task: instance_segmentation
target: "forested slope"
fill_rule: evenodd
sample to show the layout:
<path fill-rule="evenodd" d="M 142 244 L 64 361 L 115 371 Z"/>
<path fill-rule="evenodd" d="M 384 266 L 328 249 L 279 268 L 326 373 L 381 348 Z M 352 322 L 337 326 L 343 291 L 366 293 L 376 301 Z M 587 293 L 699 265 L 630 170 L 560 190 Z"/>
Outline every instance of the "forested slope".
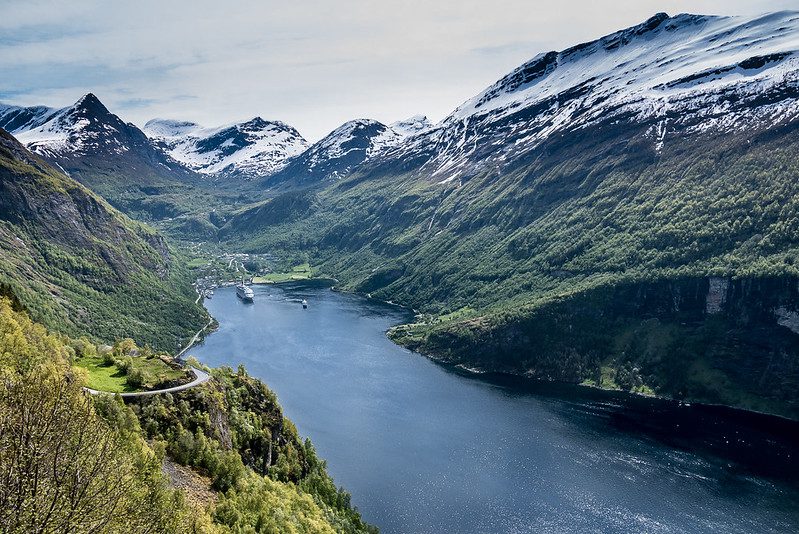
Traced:
<path fill-rule="evenodd" d="M 55 334 L 33 321 L 7 298 L 0 297 L 0 410 L 0 531 L 10 534 L 33 532 L 298 532 L 375 532 L 350 505 L 349 495 L 334 485 L 309 441 L 301 441 L 292 423 L 285 419 L 273 393 L 242 370 L 214 370 L 213 379 L 202 386 L 176 394 L 139 399 L 133 406 L 126 406 L 119 397 L 87 395 L 82 389 L 86 375 L 72 365 L 76 356 L 98 349 L 89 342 Z M 210 479 L 210 502 L 198 503 L 172 488 L 161 469 L 165 454 Z"/>
<path fill-rule="evenodd" d="M 127 337 L 171 351 L 205 323 L 205 312 L 195 303 L 188 273 L 175 253 L 155 231 L 122 215 L 84 187 L 51 167 L 28 151 L 11 136 L 0 129 L 0 286 L 5 293 L 14 295 L 36 320 L 58 331 L 76 336 L 90 334 L 107 342 Z"/>

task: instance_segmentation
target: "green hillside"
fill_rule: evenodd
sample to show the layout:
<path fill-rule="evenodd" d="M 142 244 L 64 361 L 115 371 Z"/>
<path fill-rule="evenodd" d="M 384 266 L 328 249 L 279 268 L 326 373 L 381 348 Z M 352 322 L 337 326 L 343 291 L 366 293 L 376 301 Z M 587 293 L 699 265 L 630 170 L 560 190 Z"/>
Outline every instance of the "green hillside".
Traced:
<path fill-rule="evenodd" d="M 293 424 L 285 419 L 273 393 L 242 370 L 213 370 L 213 381 L 175 395 L 144 397 L 128 407 L 118 397 L 86 395 L 82 388 L 86 383 L 85 371 L 73 365 L 82 353 L 97 350 L 85 341 L 54 334 L 14 308 L 10 299 L 0 297 L 0 378 L 5 386 L 0 391 L 0 506 L 0 531 L 10 534 L 30 532 L 143 532 L 168 533 L 285 532 L 375 532 L 350 505 L 349 495 L 335 486 L 309 441 L 301 441 Z M 172 487 L 162 465 L 165 460 L 192 467 L 188 485 L 206 497 L 202 502 Z"/>
<path fill-rule="evenodd" d="M 206 322 L 204 309 L 194 303 L 195 297 L 183 259 L 152 229 L 129 219 L 112 208 L 103 200 L 70 178 L 57 171 L 23 148 L 12 136 L 0 130 L 0 286 L 2 293 L 14 295 L 35 320 L 63 333 L 75 336 L 88 334 L 105 341 L 129 337 L 165 350 L 172 350 Z"/>

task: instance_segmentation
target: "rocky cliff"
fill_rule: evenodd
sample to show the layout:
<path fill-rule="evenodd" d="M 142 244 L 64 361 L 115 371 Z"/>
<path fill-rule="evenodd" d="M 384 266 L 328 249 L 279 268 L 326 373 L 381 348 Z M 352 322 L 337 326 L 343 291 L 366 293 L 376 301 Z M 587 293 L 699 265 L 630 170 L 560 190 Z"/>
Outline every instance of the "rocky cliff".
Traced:
<path fill-rule="evenodd" d="M 792 277 L 754 278 L 709 278 L 679 279 L 609 285 L 497 316 L 433 325 L 400 326 L 391 332 L 392 339 L 441 361 L 482 371 L 510 373 L 542 379 L 653 393 L 672 398 L 730 405 L 799 418 L 799 330 L 796 319 L 799 315 L 799 279 Z"/>

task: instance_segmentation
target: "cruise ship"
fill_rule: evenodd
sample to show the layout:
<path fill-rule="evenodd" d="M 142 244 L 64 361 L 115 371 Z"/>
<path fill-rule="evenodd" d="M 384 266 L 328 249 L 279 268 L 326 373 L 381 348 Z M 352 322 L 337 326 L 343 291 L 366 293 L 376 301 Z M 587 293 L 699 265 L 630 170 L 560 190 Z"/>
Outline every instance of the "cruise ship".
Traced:
<path fill-rule="evenodd" d="M 253 302 L 254 294 L 251 288 L 242 283 L 236 285 L 236 293 L 239 298 L 246 302 Z"/>

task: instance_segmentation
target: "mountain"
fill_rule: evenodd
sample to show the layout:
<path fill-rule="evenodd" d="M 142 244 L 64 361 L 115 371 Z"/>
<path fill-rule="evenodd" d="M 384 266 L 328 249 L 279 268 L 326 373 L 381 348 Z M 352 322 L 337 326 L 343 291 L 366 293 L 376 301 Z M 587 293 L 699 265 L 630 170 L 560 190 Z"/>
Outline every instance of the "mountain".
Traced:
<path fill-rule="evenodd" d="M 157 148 L 140 129 L 130 123 L 126 123 L 106 108 L 95 95 L 88 93 L 71 106 L 61 109 L 53 109 L 40 106 L 25 108 L 13 106 L 0 106 L 0 127 L 8 130 L 32 151 L 54 166 L 103 196 L 120 209 L 128 213 L 147 218 L 158 219 L 177 216 L 188 211 L 190 207 L 205 206 L 215 203 L 214 196 L 199 190 L 207 185 L 203 177 L 184 167 Z"/>
<path fill-rule="evenodd" d="M 28 310 L 32 318 L 59 332 L 78 337 L 88 333 L 105 342 L 130 336 L 144 343 L 170 350 L 204 324 L 205 314 L 195 303 L 189 275 L 161 236 L 150 228 L 129 219 L 108 205 L 105 201 L 28 150 L 10 134 L 0 129 L 0 293 L 13 296 L 20 305 Z"/>
<path fill-rule="evenodd" d="M 392 123 L 389 127 L 398 134 L 403 137 L 408 137 L 422 132 L 433 126 L 430 120 L 426 116 L 420 115 L 415 115 L 415 116 Z"/>
<path fill-rule="evenodd" d="M 672 136 L 701 134 L 707 131 L 740 131 L 762 124 L 773 124 L 796 115 L 797 105 L 778 89 L 791 91 L 799 62 L 796 13 L 783 12 L 752 19 L 682 14 L 672 18 L 661 12 L 640 25 L 568 49 L 540 54 L 458 107 L 443 121 L 409 146 L 400 146 L 390 159 L 425 159 L 418 174 L 440 181 L 468 177 L 491 168 L 499 171 L 522 160 L 543 143 L 570 132 L 613 123 L 648 124 L 646 136 L 659 152 Z M 763 99 L 764 92 L 771 95 L 768 101 Z"/>
<path fill-rule="evenodd" d="M 61 110 L 43 106 L 23 107 L 6 105 L 0 104 L 0 127 L 9 132 L 22 132 L 40 126 L 49 120 Z"/>
<path fill-rule="evenodd" d="M 343 287 L 420 309 L 419 323 L 392 330 L 392 338 L 437 359 L 466 368 L 613 387 L 799 416 L 799 181 L 799 13 L 783 12 L 752 18 L 658 14 L 641 24 L 559 52 L 541 53 L 457 108 L 441 122 L 394 143 L 392 137 L 366 159 L 362 141 L 348 172 L 319 171 L 322 187 L 278 195 L 236 215 L 220 231 L 252 251 L 306 255 Z M 282 174 L 296 165 L 303 177 L 332 134 L 287 165 Z"/>
<path fill-rule="evenodd" d="M 404 141 L 406 137 L 425 130 L 430 124 L 426 117 L 418 116 L 387 126 L 372 119 L 358 119 L 346 122 L 296 157 L 288 161 L 284 167 L 262 182 L 268 187 L 279 185 L 289 185 L 295 187 L 314 185 L 327 181 L 340 179 L 353 172 L 365 163 Z"/>
<path fill-rule="evenodd" d="M 215 176 L 240 177 L 250 180 L 270 175 L 281 168 L 287 159 L 299 154 L 308 147 L 308 142 L 292 127 L 277 121 L 266 121 L 258 116 L 248 121 L 214 128 L 204 128 L 194 123 L 160 119 L 151 120 L 144 126 L 144 132 L 177 161 L 198 172 Z"/>
<path fill-rule="evenodd" d="M 54 109 L 41 106 L 26 108 L 7 106 L 0 108 L 0 126 L 14 135 L 32 151 L 40 156 L 69 164 L 87 156 L 106 159 L 135 156 L 146 166 L 166 165 L 168 170 L 179 172 L 179 168 L 169 169 L 167 164 L 172 163 L 155 150 L 143 133 L 135 126 L 124 122 L 105 107 L 95 95 L 88 93 L 73 105 L 62 109 Z"/>
<path fill-rule="evenodd" d="M 431 123 L 426 117 L 418 115 L 387 126 L 374 120 L 360 119 L 347 122 L 310 147 L 297 130 L 281 122 L 265 120 L 259 117 L 243 122 L 212 128 L 206 128 L 191 122 L 162 119 L 153 119 L 145 125 L 144 132 L 173 159 L 198 172 L 213 176 L 218 183 L 228 183 L 228 178 L 240 178 L 247 182 L 257 180 L 268 188 L 278 185 L 288 188 L 304 187 L 345 176 L 359 167 L 372 157 L 431 127 Z M 232 182 L 232 186 L 241 187 L 241 182 Z"/>
<path fill-rule="evenodd" d="M 683 14 L 673 17 L 660 13 L 641 24 L 565 50 L 541 53 L 463 104 L 438 125 L 407 146 L 398 147 L 389 160 L 424 160 L 417 174 L 438 181 L 466 178 L 489 169 L 499 172 L 520 162 L 544 143 L 573 132 L 611 124 L 647 124 L 646 138 L 660 152 L 673 136 L 701 135 L 709 131 L 741 131 L 763 124 L 772 125 L 795 116 L 799 108 L 792 97 L 799 58 L 799 44 L 796 37 L 799 26 L 796 12 L 782 12 L 751 19 Z"/>

